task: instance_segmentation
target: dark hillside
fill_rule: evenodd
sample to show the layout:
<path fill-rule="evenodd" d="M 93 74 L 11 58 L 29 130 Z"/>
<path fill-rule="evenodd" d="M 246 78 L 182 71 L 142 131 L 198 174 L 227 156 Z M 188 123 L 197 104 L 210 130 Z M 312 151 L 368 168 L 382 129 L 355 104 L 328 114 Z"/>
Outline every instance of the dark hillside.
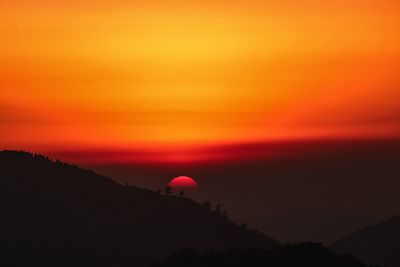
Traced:
<path fill-rule="evenodd" d="M 165 260 L 152 267 L 185 267 L 189 266 L 204 267 L 218 267 L 222 266 L 227 267 L 263 267 L 267 266 L 282 267 L 366 267 L 368 266 L 360 262 L 350 255 L 340 255 L 317 243 L 301 243 L 303 244 L 287 245 L 267 250 L 254 248 L 250 249 L 233 249 L 223 252 L 211 252 L 200 254 L 190 250 L 184 250 L 174 254 Z"/>
<path fill-rule="evenodd" d="M 143 266 L 184 248 L 192 248 L 200 250 L 219 249 L 226 249 L 232 246 L 239 247 L 250 247 L 259 246 L 266 247 L 277 246 L 278 242 L 255 231 L 250 231 L 236 225 L 226 218 L 211 211 L 199 204 L 186 198 L 161 195 L 153 191 L 131 186 L 122 186 L 107 178 L 86 170 L 58 161 L 54 162 L 43 156 L 23 152 L 3 151 L 0 155 L 0 208 L 1 212 L 0 233 L 0 260 L 8 266 Z"/>
<path fill-rule="evenodd" d="M 375 225 L 370 226 L 350 234 L 341 239 L 333 245 L 333 249 L 339 252 L 351 253 L 360 259 L 372 264 L 384 264 L 393 267 L 400 267 L 400 215 L 393 218 Z"/>

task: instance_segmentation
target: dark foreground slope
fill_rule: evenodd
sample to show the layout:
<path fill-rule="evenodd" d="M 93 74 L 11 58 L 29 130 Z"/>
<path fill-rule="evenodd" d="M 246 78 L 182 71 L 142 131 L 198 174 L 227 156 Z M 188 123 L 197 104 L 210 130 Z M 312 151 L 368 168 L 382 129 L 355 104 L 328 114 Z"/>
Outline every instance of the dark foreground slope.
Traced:
<path fill-rule="evenodd" d="M 53 162 L 44 157 L 24 152 L 4 151 L 0 153 L 0 266 L 141 266 L 149 264 L 183 248 L 193 248 L 197 250 L 226 249 L 232 246 L 241 247 L 263 246 L 267 247 L 279 245 L 276 241 L 255 231 L 248 231 L 239 227 L 227 219 L 212 212 L 189 199 L 161 195 L 151 191 L 135 187 L 119 185 L 107 178 L 86 170 L 60 162 Z"/>
<path fill-rule="evenodd" d="M 366 265 L 358 261 L 350 255 L 338 255 L 320 244 L 314 243 L 306 243 L 302 244 L 284 246 L 269 250 L 257 249 L 231 249 L 225 252 L 211 252 L 204 254 L 199 254 L 190 250 L 185 250 L 171 256 L 162 262 L 154 265 L 153 267 L 185 267 L 189 266 L 204 267 L 258 267 L 272 266 L 277 267 L 366 267 Z"/>
<path fill-rule="evenodd" d="M 363 229 L 355 232 L 341 239 L 333 245 L 333 249 L 339 252 L 344 252 L 353 254 L 358 258 L 372 264 L 384 264 L 393 267 L 400 267 L 400 215 L 389 220 Z"/>

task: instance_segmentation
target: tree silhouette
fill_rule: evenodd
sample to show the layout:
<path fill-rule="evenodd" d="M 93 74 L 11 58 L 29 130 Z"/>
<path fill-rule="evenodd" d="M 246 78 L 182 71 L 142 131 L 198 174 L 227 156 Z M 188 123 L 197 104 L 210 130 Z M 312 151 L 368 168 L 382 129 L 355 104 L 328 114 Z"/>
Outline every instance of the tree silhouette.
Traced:
<path fill-rule="evenodd" d="M 248 227 L 246 223 L 242 223 L 239 227 L 244 230 L 247 230 Z"/>
<path fill-rule="evenodd" d="M 215 209 L 214 211 L 217 215 L 221 215 L 222 213 L 221 206 L 222 205 L 218 204 Z"/>
<path fill-rule="evenodd" d="M 202 203 L 202 206 L 208 210 L 211 210 L 211 203 L 208 201 L 206 201 Z"/>
<path fill-rule="evenodd" d="M 164 192 L 166 195 L 170 195 L 171 193 L 172 188 L 169 186 L 168 186 L 164 189 Z"/>
<path fill-rule="evenodd" d="M 222 217 L 223 217 L 227 219 L 228 217 L 227 212 L 225 209 L 222 213 Z"/>

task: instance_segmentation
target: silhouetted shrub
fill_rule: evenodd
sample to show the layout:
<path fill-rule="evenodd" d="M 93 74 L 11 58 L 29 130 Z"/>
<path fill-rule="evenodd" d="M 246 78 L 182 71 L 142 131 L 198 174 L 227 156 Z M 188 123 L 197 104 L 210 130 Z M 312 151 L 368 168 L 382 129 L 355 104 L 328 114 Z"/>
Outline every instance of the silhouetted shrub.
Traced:
<path fill-rule="evenodd" d="M 164 194 L 168 195 L 172 194 L 171 193 L 172 188 L 169 186 L 167 186 L 164 190 Z"/>

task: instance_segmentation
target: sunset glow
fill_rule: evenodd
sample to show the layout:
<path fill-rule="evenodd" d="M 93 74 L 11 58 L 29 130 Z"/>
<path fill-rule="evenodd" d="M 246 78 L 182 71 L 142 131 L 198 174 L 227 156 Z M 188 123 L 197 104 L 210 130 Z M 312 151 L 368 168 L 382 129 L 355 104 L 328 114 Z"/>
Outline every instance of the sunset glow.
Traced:
<path fill-rule="evenodd" d="M 167 154 L 166 159 L 189 160 L 200 156 L 190 152 L 202 147 L 283 140 L 331 138 L 376 138 L 400 136 L 400 1 L 304 1 L 243 1 L 118 1 L 100 0 L 80 1 L 14 0 L 0 2 L 0 147 L 47 151 L 113 149 L 138 150 L 152 155 Z"/>

